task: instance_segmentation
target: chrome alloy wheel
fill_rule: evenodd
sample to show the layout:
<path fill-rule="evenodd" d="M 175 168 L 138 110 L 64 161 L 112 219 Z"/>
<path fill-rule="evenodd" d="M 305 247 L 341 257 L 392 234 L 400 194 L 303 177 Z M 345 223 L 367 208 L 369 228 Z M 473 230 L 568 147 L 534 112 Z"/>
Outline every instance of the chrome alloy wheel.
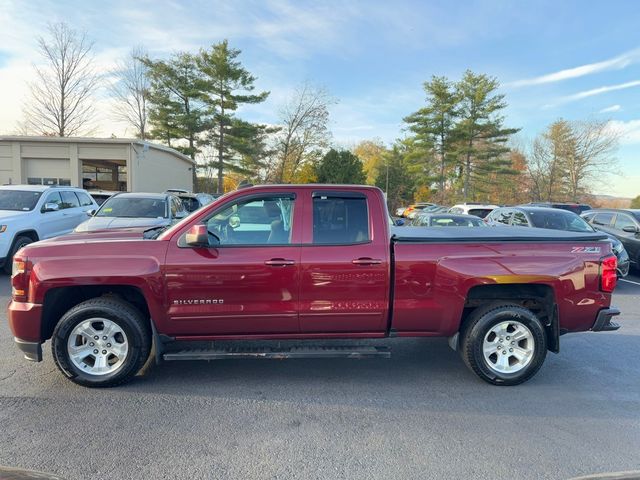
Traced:
<path fill-rule="evenodd" d="M 70 360 L 79 370 L 91 375 L 101 376 L 115 372 L 124 364 L 129 348 L 126 334 L 119 325 L 110 320 L 102 318 L 91 318 L 81 322 L 72 330 L 67 343 L 67 351 Z"/>
<path fill-rule="evenodd" d="M 532 360 L 535 350 L 535 341 L 532 333 L 528 327 L 517 321 L 505 321 L 497 324 L 488 331 L 484 338 L 483 345 L 483 354 L 488 367 L 496 372 L 503 374 L 510 374 L 517 373 L 526 367 Z"/>

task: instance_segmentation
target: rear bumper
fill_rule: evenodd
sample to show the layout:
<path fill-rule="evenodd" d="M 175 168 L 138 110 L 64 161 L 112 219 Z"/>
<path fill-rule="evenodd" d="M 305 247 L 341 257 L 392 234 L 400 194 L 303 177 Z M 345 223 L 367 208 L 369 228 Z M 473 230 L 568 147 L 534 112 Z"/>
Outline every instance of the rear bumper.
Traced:
<path fill-rule="evenodd" d="M 40 343 L 34 342 L 25 341 L 15 337 L 14 341 L 19 350 L 23 352 L 25 359 L 30 361 L 37 362 L 42 361 L 42 347 Z"/>
<path fill-rule="evenodd" d="M 600 310 L 594 323 L 591 330 L 595 332 L 604 331 L 612 331 L 620 329 L 620 325 L 616 323 L 611 321 L 612 318 L 620 314 L 620 310 L 612 307 Z"/>

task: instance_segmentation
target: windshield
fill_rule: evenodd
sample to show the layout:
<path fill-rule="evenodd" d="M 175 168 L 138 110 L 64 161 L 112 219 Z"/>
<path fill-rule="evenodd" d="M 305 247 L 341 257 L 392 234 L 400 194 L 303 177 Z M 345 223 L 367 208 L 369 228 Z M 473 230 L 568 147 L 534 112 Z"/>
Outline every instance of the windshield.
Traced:
<path fill-rule="evenodd" d="M 40 192 L 13 190 L 0 190 L 0 210 L 25 211 L 30 211 L 34 209 L 42 193 Z"/>
<path fill-rule="evenodd" d="M 556 212 L 539 212 L 529 211 L 528 213 L 534 227 L 575 232 L 594 232 L 594 229 L 582 218 L 575 214 L 563 210 L 559 210 Z"/>
<path fill-rule="evenodd" d="M 168 213 L 165 199 L 126 197 L 114 197 L 107 200 L 96 214 L 96 217 L 142 218 L 168 218 Z"/>

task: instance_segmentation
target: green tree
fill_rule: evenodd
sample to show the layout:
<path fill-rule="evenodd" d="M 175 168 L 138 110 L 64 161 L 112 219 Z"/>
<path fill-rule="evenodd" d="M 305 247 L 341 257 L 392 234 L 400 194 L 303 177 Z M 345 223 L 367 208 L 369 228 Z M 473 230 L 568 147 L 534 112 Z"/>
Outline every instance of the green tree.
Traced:
<path fill-rule="evenodd" d="M 217 169 L 218 193 L 223 191 L 224 170 L 242 171 L 242 159 L 250 153 L 241 147 L 251 145 L 251 137 L 255 139 L 256 129 L 247 128 L 245 123 L 238 123 L 235 113 L 241 105 L 260 103 L 268 97 L 269 92 L 253 93 L 256 78 L 247 71 L 237 59 L 242 51 L 228 47 L 228 40 L 210 46 L 210 50 L 201 50 L 197 58 L 197 63 L 203 84 L 202 97 L 207 109 L 210 121 L 208 127 L 207 141 L 212 143 L 217 151 Z"/>
<path fill-rule="evenodd" d="M 437 179 L 440 201 L 444 203 L 445 187 L 448 174 L 448 167 L 453 163 L 454 145 L 457 131 L 455 127 L 460 108 L 460 96 L 453 83 L 445 77 L 433 76 L 430 82 L 425 82 L 423 86 L 427 96 L 427 105 L 404 119 L 413 135 L 414 155 L 418 151 L 423 153 L 415 158 L 427 156 L 435 156 L 439 165 Z"/>
<path fill-rule="evenodd" d="M 632 200 L 630 206 L 630 208 L 636 209 L 640 209 L 640 195 L 639 195 L 633 199 Z"/>
<path fill-rule="evenodd" d="M 317 179 L 318 183 L 341 184 L 364 184 L 366 179 L 361 160 L 355 155 L 347 150 L 338 150 L 332 149 L 325 154 L 316 167 Z"/>
<path fill-rule="evenodd" d="M 416 187 L 414 180 L 407 167 L 402 146 L 397 144 L 390 150 L 386 152 L 375 179 L 375 185 L 385 191 L 388 206 L 391 211 L 395 211 L 398 207 L 412 203 Z"/>
<path fill-rule="evenodd" d="M 500 114 L 507 106 L 503 94 L 496 94 L 499 84 L 496 78 L 481 74 L 476 74 L 468 70 L 456 85 L 460 101 L 456 132 L 458 144 L 458 152 L 461 162 L 460 166 L 463 176 L 463 197 L 465 201 L 472 198 L 472 182 L 481 183 L 488 173 L 505 174 L 512 174 L 513 170 L 509 166 L 509 157 L 504 155 L 510 150 L 504 145 L 510 136 L 519 130 L 504 127 L 504 117 Z"/>
<path fill-rule="evenodd" d="M 202 90 L 203 86 L 195 58 L 191 53 L 176 53 L 169 60 L 159 60 L 155 61 L 145 57 L 140 60 L 148 69 L 147 73 L 150 80 L 150 91 L 148 100 L 150 105 L 149 114 L 149 121 L 151 125 L 150 136 L 165 142 L 170 146 L 193 158 L 199 150 L 199 135 L 206 127 L 206 112 L 203 102 Z M 188 145 L 182 145 L 179 140 L 185 140 Z"/>

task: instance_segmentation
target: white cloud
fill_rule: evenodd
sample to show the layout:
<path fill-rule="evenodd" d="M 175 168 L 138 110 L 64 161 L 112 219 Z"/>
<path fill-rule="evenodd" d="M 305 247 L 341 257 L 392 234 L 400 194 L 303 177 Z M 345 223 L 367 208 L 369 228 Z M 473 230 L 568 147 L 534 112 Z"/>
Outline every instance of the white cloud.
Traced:
<path fill-rule="evenodd" d="M 621 84 L 605 86 L 580 92 L 567 96 L 562 99 L 564 102 L 568 102 L 582 99 L 614 91 L 631 88 L 635 87 L 640 86 L 640 80 L 636 80 L 634 81 L 626 82 Z"/>
<path fill-rule="evenodd" d="M 537 85 L 557 82 L 611 70 L 619 70 L 640 61 L 640 49 L 635 49 L 612 58 L 603 61 L 579 66 L 532 78 L 519 80 L 505 84 L 505 86 L 514 87 L 519 87 Z"/>
<path fill-rule="evenodd" d="M 616 112 L 621 110 L 621 106 L 618 104 L 616 104 L 602 109 L 597 113 L 611 113 Z"/>
<path fill-rule="evenodd" d="M 640 118 L 635 120 L 624 121 L 616 120 L 611 120 L 608 124 L 610 129 L 620 135 L 620 143 L 626 145 L 633 145 L 640 144 Z"/>

